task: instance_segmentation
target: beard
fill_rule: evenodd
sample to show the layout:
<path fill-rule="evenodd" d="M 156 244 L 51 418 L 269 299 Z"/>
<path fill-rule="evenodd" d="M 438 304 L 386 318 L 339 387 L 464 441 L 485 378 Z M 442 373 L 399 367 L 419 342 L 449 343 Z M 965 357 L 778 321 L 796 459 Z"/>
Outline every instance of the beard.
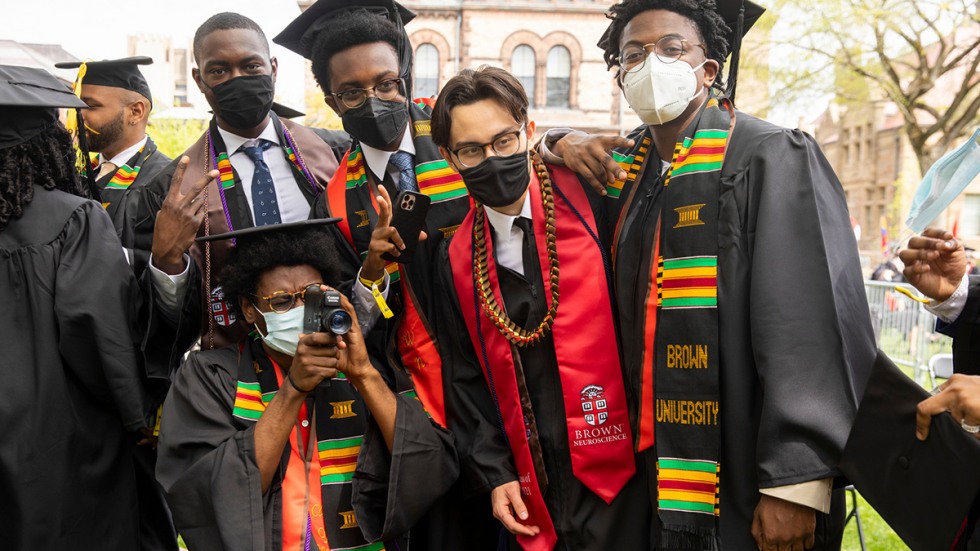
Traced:
<path fill-rule="evenodd" d="M 101 152 L 115 144 L 123 136 L 124 126 L 123 113 L 120 113 L 117 117 L 105 125 L 101 128 L 94 128 L 86 124 L 87 129 L 86 134 L 89 149 L 93 152 Z"/>

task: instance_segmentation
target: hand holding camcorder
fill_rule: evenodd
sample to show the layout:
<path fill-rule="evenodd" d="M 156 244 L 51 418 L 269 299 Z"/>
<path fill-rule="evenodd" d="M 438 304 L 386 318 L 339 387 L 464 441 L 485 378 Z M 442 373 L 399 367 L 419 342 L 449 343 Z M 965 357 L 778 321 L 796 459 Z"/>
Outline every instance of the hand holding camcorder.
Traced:
<path fill-rule="evenodd" d="M 318 288 L 307 292 L 304 301 L 304 331 L 308 333 L 324 332 L 336 335 L 346 335 L 351 328 L 353 321 L 349 313 L 344 310 L 341 301 L 341 295 L 338 291 L 332 290 L 324 291 Z"/>

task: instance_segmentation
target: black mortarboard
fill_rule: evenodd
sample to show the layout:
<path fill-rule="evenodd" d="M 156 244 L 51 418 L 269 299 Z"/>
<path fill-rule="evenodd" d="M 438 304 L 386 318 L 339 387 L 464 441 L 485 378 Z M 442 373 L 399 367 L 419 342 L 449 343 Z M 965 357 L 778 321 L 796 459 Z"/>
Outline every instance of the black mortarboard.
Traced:
<path fill-rule="evenodd" d="M 295 109 L 277 102 L 273 102 L 272 111 L 282 118 L 291 119 L 301 117 L 306 114 Z"/>
<path fill-rule="evenodd" d="M 6 149 L 28 141 L 53 124 L 58 124 L 58 108 L 86 108 L 86 104 L 76 97 L 68 87 L 52 75 L 42 69 L 16 66 L 0 65 L 0 149 Z"/>
<path fill-rule="evenodd" d="M 307 230 L 313 230 L 339 222 L 341 218 L 320 218 L 280 224 L 273 224 L 251 227 L 218 234 L 201 236 L 196 238 L 196 241 L 201 242 L 213 241 L 229 239 L 241 239 L 245 240 L 258 239 L 268 236 L 285 232 L 294 232 L 303 233 Z"/>
<path fill-rule="evenodd" d="M 297 53 L 307 59 L 311 59 L 313 46 L 317 36 L 320 32 L 329 28 L 330 21 L 342 13 L 357 10 L 387 18 L 403 31 L 398 50 L 401 76 L 406 82 L 409 93 L 412 89 L 412 70 L 413 52 L 404 25 L 414 19 L 415 13 L 392 0 L 319 0 L 308 8 L 273 39 L 273 42 Z"/>
<path fill-rule="evenodd" d="M 87 84 L 120 88 L 136 92 L 148 99 L 152 103 L 152 97 L 148 83 L 139 69 L 139 65 L 148 65 L 154 63 L 150 57 L 138 56 L 114 60 L 57 63 L 55 67 L 63 69 L 71 69 L 78 68 L 81 74 L 84 65 L 84 73 L 79 75 L 82 85 Z"/>
<path fill-rule="evenodd" d="M 950 549 L 980 489 L 980 442 L 964 431 L 950 415 L 946 413 L 933 417 L 927 441 L 920 441 L 915 437 L 917 403 L 929 397 L 928 393 L 895 366 L 880 350 L 841 460 L 840 469 L 876 511 L 912 549 L 946 551 Z"/>

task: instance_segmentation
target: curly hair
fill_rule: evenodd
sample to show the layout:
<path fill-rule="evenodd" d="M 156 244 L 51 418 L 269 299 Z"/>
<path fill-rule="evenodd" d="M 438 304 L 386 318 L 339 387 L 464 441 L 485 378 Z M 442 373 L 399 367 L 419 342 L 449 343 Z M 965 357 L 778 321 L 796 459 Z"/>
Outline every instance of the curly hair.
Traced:
<path fill-rule="evenodd" d="M 716 10 L 716 0 L 625 0 L 620 3 L 611 6 L 606 16 L 612 21 L 598 44 L 604 51 L 603 56 L 609 68 L 616 66 L 620 51 L 620 43 L 624 29 L 629 22 L 640 13 L 651 10 L 665 10 L 674 12 L 692 21 L 698 30 L 699 38 L 705 46 L 708 58 L 716 61 L 719 65 L 719 76 L 713 85 L 719 88 L 725 88 L 720 75 L 731 46 L 728 39 L 731 30 Z"/>
<path fill-rule="evenodd" d="M 365 10 L 350 10 L 337 15 L 331 22 L 329 30 L 324 30 L 316 36 L 311 53 L 312 71 L 317 83 L 325 94 L 330 93 L 330 61 L 334 55 L 349 48 L 363 44 L 383 42 L 390 44 L 397 54 L 400 38 L 403 33 L 395 23 L 383 17 Z"/>
<path fill-rule="evenodd" d="M 53 121 L 50 125 L 30 140 L 12 147 L 0 150 L 0 232 L 12 221 L 21 217 L 25 209 L 34 198 L 34 186 L 38 185 L 48 190 L 56 189 L 82 197 L 89 197 L 88 191 L 82 184 L 75 165 L 76 155 L 71 135 L 58 121 Z"/>
<path fill-rule="evenodd" d="M 320 273 L 324 283 L 336 288 L 340 282 L 339 258 L 336 251 L 336 242 L 331 231 L 321 227 L 308 228 L 296 228 L 265 233 L 252 237 L 238 238 L 236 246 L 220 274 L 225 299 L 238 311 L 240 298 L 253 297 L 262 276 L 276 268 L 309 265 Z"/>

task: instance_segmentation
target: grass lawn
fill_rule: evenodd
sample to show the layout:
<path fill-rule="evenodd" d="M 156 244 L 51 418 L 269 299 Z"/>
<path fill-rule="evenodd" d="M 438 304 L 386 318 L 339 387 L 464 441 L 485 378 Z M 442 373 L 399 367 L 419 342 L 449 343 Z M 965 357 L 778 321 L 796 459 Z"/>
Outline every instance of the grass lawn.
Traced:
<path fill-rule="evenodd" d="M 858 510 L 861 516 L 862 526 L 867 551 L 904 551 L 909 549 L 894 532 L 871 507 L 864 499 L 859 496 L 858 501 Z M 842 546 L 842 551 L 861 551 L 856 524 L 853 518 L 847 525 Z M 850 510 L 851 498 L 847 495 L 848 511 Z"/>

